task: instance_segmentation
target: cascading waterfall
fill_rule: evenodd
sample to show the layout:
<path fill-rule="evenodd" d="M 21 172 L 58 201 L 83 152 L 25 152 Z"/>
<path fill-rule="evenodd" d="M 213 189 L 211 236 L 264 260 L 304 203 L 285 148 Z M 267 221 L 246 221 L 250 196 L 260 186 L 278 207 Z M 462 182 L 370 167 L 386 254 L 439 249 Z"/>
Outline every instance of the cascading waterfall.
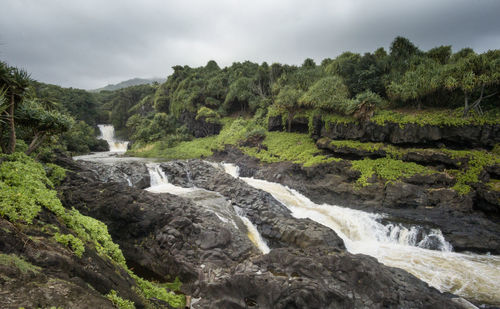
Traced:
<path fill-rule="evenodd" d="M 436 229 L 425 231 L 420 227 L 414 226 L 408 228 L 401 225 L 390 224 L 384 225 L 379 222 L 383 215 L 367 213 L 362 211 L 326 204 L 320 205 L 316 204 L 298 192 L 280 184 L 257 179 L 240 177 L 248 184 L 269 193 L 288 208 L 294 217 L 301 218 L 309 218 L 332 229 L 343 239 L 348 251 L 355 254 L 365 254 L 375 257 L 383 264 L 404 269 L 412 274 L 443 292 L 448 291 L 466 298 L 472 298 L 489 303 L 500 303 L 500 256 L 458 253 L 452 252 L 452 247 L 444 238 L 440 230 Z M 234 177 L 238 177 L 238 170 L 233 164 L 223 164 L 225 171 Z M 440 249 L 430 250 L 426 248 Z"/>
<path fill-rule="evenodd" d="M 168 178 L 158 163 L 149 163 L 147 165 L 150 176 L 151 186 L 145 190 L 156 193 L 168 193 L 180 196 L 191 198 L 195 200 L 195 202 L 202 200 L 204 202 L 198 203 L 209 211 L 214 213 L 224 223 L 230 223 L 237 228 L 235 221 L 238 217 L 246 227 L 247 231 L 247 235 L 250 240 L 262 253 L 267 254 L 270 250 L 255 226 L 247 217 L 245 217 L 242 210 L 236 207 L 232 208 L 233 212 L 228 210 L 231 205 L 231 202 L 227 203 L 219 193 L 195 187 L 186 188 L 174 185 L 168 182 Z M 218 198 L 224 200 L 224 202 L 220 201 L 212 203 L 206 199 L 210 199 L 213 200 Z M 228 206 L 226 207 L 220 207 L 220 205 Z"/>
<path fill-rule="evenodd" d="M 122 153 L 127 151 L 128 142 L 126 141 L 120 141 L 115 139 L 115 134 L 114 127 L 111 125 L 107 125 L 100 124 L 98 127 L 101 133 L 101 135 L 99 138 L 106 140 L 110 148 L 110 152 L 113 152 Z"/>

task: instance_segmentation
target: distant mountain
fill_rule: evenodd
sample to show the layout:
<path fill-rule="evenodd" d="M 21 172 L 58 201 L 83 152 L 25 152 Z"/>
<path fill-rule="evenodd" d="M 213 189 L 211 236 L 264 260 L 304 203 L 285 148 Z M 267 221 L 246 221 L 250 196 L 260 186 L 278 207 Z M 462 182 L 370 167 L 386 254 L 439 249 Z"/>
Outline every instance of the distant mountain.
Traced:
<path fill-rule="evenodd" d="M 120 89 L 132 86 L 146 84 L 150 84 L 154 82 L 163 83 L 167 79 L 161 78 L 152 78 L 148 79 L 138 78 L 135 78 L 121 82 L 117 84 L 110 84 L 104 87 L 98 89 L 92 90 L 90 91 L 93 92 L 99 92 L 105 90 L 111 91 Z"/>

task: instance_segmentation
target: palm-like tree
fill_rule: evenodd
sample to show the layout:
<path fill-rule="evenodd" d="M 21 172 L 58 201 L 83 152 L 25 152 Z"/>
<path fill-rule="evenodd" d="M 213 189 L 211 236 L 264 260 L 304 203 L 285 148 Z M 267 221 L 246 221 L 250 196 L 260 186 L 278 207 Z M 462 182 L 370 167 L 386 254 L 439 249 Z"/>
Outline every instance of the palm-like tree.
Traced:
<path fill-rule="evenodd" d="M 3 89 L 4 93 L 3 92 L 4 102 L 6 96 L 8 102 L 3 103 L 0 110 L 7 119 L 9 124 L 9 138 L 8 147 L 3 147 L 6 153 L 13 153 L 15 150 L 16 142 L 15 119 L 14 114 L 16 107 L 22 104 L 31 81 L 29 74 L 25 71 L 14 67 L 10 67 L 6 64 L 0 61 L 0 89 Z M 4 104 L 7 105 L 4 110 Z"/>

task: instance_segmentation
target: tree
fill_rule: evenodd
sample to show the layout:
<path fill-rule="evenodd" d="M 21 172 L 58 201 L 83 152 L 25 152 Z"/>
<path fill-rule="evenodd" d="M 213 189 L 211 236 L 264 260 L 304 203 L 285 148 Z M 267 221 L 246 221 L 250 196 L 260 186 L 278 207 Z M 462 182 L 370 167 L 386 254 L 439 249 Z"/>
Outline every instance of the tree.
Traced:
<path fill-rule="evenodd" d="M 426 56 L 432 59 L 441 64 L 447 64 L 450 59 L 452 54 L 452 50 L 450 45 L 446 45 L 448 46 L 441 46 L 433 48 L 426 52 Z"/>
<path fill-rule="evenodd" d="M 296 113 L 299 107 L 299 103 L 298 102 L 300 98 L 303 94 L 303 91 L 294 88 L 290 86 L 286 86 L 282 88 L 276 98 L 275 103 L 278 108 L 287 111 L 288 115 L 288 125 L 287 129 L 289 133 L 291 130 L 291 124 Z"/>
<path fill-rule="evenodd" d="M 25 153 L 29 155 L 41 145 L 48 136 L 63 133 L 69 130 L 74 122 L 72 118 L 55 110 L 47 110 L 36 101 L 38 100 L 33 98 L 27 100 L 23 105 L 18 108 L 17 116 L 16 116 L 19 125 L 29 129 L 31 132 L 32 139 Z"/>
<path fill-rule="evenodd" d="M 394 100 L 400 100 L 407 103 L 409 101 L 417 103 L 417 109 L 421 108 L 422 99 L 426 96 L 431 94 L 442 88 L 443 67 L 440 63 L 428 58 L 420 58 L 421 63 L 406 71 L 401 79 L 397 81 L 392 81 L 390 85 L 387 88 L 387 92 L 390 98 Z"/>
<path fill-rule="evenodd" d="M 309 88 L 309 89 L 299 100 L 300 105 L 303 106 L 313 108 L 318 108 L 329 111 L 344 112 L 344 104 L 347 99 L 348 101 L 349 92 L 341 77 L 334 75 L 320 79 Z"/>
<path fill-rule="evenodd" d="M 497 94 L 497 92 L 490 89 L 500 85 L 500 50 L 489 51 L 483 54 L 479 55 L 466 50 L 459 56 L 453 57 L 455 61 L 449 64 L 445 67 L 444 80 L 445 87 L 450 90 L 458 89 L 462 91 L 464 96 L 464 110 L 463 115 L 467 116 L 469 112 L 473 109 L 480 114 L 482 114 L 481 104 L 484 100 Z M 469 100 L 475 94 L 479 94 L 476 100 L 469 104 Z M 489 90 L 493 92 L 486 95 L 485 92 Z"/>
<path fill-rule="evenodd" d="M 2 142 L 2 150 L 7 153 L 12 153 L 15 151 L 16 141 L 15 114 L 16 108 L 23 103 L 27 89 L 30 85 L 31 80 L 28 73 L 25 71 L 14 67 L 10 67 L 6 64 L 0 61 L 0 89 L 4 89 L 4 90 L 9 101 L 8 108 L 4 111 L 9 123 L 9 135 L 8 144 L 6 147 Z"/>

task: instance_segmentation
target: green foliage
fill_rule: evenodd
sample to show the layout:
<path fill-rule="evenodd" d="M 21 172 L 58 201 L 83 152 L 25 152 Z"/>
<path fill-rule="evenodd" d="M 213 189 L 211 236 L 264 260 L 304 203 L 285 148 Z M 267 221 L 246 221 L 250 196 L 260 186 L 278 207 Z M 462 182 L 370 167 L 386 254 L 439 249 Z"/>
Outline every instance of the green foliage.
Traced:
<path fill-rule="evenodd" d="M 241 118 L 239 118 L 223 128 L 220 133 L 217 137 L 217 149 L 223 149 L 225 145 L 237 145 L 251 137 L 256 135 L 263 136 L 265 135 L 266 130 L 262 127 L 256 124 L 252 121 L 248 121 Z"/>
<path fill-rule="evenodd" d="M 184 295 L 176 295 L 167 291 L 165 287 L 159 286 L 137 276 L 130 271 L 125 263 L 125 259 L 118 245 L 113 242 L 104 223 L 93 218 L 81 214 L 75 209 L 69 210 L 63 207 L 55 191 L 47 188 L 53 185 L 48 178 L 42 165 L 31 158 L 22 153 L 15 153 L 11 155 L 0 155 L 0 214 L 12 222 L 20 221 L 31 224 L 33 219 L 40 211 L 42 206 L 56 215 L 77 237 L 72 234 L 65 234 L 55 233 L 54 239 L 68 247 L 80 258 L 86 249 L 84 243 L 93 244 L 100 255 L 111 259 L 118 265 L 129 272 L 136 282 L 140 293 L 147 298 L 156 298 L 169 302 L 171 306 L 178 308 L 184 306 L 185 300 Z M 41 270 L 16 256 L 0 254 L 0 264 L 17 266 L 24 273 L 28 271 L 37 272 Z M 175 287 L 181 285 L 178 280 L 171 285 Z M 122 304 L 128 304 L 125 300 Z M 113 299 L 118 301 L 118 297 Z"/>
<path fill-rule="evenodd" d="M 213 154 L 212 149 L 214 149 L 217 140 L 217 136 L 210 136 L 208 137 L 200 138 L 189 141 L 184 141 L 179 143 L 174 146 L 169 145 L 163 142 L 157 142 L 144 145 L 146 146 L 141 145 L 133 146 L 132 150 L 128 151 L 127 155 L 155 158 L 162 158 L 170 160 L 177 159 L 192 159 L 196 158 L 207 157 Z"/>
<path fill-rule="evenodd" d="M 20 257 L 14 254 L 8 254 L 0 253 L 0 265 L 8 266 L 11 267 L 15 267 L 21 271 L 21 273 L 26 274 L 29 272 L 35 273 L 36 274 L 40 272 L 41 268 L 30 263 L 26 261 Z"/>
<path fill-rule="evenodd" d="M 481 116 L 476 115 L 466 118 L 461 117 L 462 113 L 462 109 L 449 110 L 449 109 L 433 110 L 415 111 L 411 113 L 397 111 L 383 110 L 378 110 L 370 120 L 380 125 L 383 125 L 387 123 L 396 123 L 403 127 L 407 124 L 417 124 L 421 126 L 427 125 L 440 126 L 459 126 L 472 125 L 495 124 L 500 123 L 499 111 L 493 110 Z"/>
<path fill-rule="evenodd" d="M 139 277 L 134 274 L 131 274 L 135 280 L 139 289 L 139 293 L 143 295 L 146 299 L 154 298 L 165 301 L 175 308 L 184 308 L 185 304 L 185 296 L 181 294 L 175 294 L 171 292 L 167 291 L 167 289 L 158 284 L 148 281 Z"/>
<path fill-rule="evenodd" d="M 63 234 L 57 233 L 52 237 L 58 242 L 62 244 L 67 247 L 71 248 L 75 255 L 81 258 L 84 252 L 85 252 L 85 248 L 83 242 L 78 238 L 71 234 Z"/>
<path fill-rule="evenodd" d="M 346 113 L 345 104 L 348 99 L 349 93 L 347 88 L 339 76 L 330 76 L 321 79 L 312 85 L 306 93 L 299 99 L 300 105 L 314 109 L 317 108 L 329 111 L 334 111 L 342 113 Z"/>
<path fill-rule="evenodd" d="M 306 167 L 339 160 L 334 158 L 329 158 L 321 154 L 321 152 L 316 146 L 313 140 L 305 134 L 281 132 L 268 132 L 264 141 L 263 144 L 267 149 L 262 149 L 243 147 L 242 148 L 245 154 L 255 157 L 264 162 L 268 163 L 288 161 L 304 165 Z"/>
<path fill-rule="evenodd" d="M 83 121 L 78 121 L 72 126 L 70 130 L 62 135 L 62 142 L 65 147 L 69 151 L 74 154 L 81 154 L 88 153 L 99 145 L 99 141 L 96 137 L 95 129 Z"/>
<path fill-rule="evenodd" d="M 61 181 L 65 179 L 66 175 L 66 169 L 63 168 L 55 164 L 50 163 L 46 163 L 48 164 L 45 164 L 46 172 L 47 175 L 52 184 L 56 186 L 60 185 Z"/>
<path fill-rule="evenodd" d="M 118 245 L 113 242 L 111 237 L 108 232 L 107 226 L 102 222 L 91 217 L 85 216 L 81 214 L 75 209 L 69 211 L 65 209 L 61 214 L 56 213 L 62 219 L 66 226 L 75 232 L 79 238 L 93 243 L 96 249 L 99 254 L 108 256 L 118 264 L 124 267 L 126 266 L 124 257 Z M 60 208 L 55 211 L 59 212 Z M 50 209 L 53 211 L 56 209 Z"/>
<path fill-rule="evenodd" d="M 453 158 L 460 159 L 467 159 L 468 161 L 466 167 L 462 170 L 456 171 L 455 174 L 457 181 L 453 187 L 453 189 L 462 195 L 469 193 L 471 189 L 470 185 L 476 183 L 480 182 L 479 177 L 486 167 L 491 166 L 496 164 L 500 164 L 500 156 L 493 153 L 482 150 L 455 150 L 443 149 L 441 151 L 449 155 Z"/>
<path fill-rule="evenodd" d="M 194 119 L 198 120 L 201 119 L 209 123 L 218 124 L 220 124 L 221 120 L 221 118 L 219 114 L 208 107 L 202 106 L 197 112 L 196 118 Z"/>
<path fill-rule="evenodd" d="M 291 132 L 291 123 L 299 107 L 299 99 L 303 96 L 303 91 L 299 90 L 287 85 L 281 89 L 277 97 L 276 96 L 275 104 L 277 109 L 285 110 L 287 112 L 288 126 L 288 131 Z"/>
<path fill-rule="evenodd" d="M 384 180 L 386 184 L 392 182 L 394 182 L 400 179 L 410 177 L 416 174 L 428 175 L 436 172 L 434 170 L 412 162 L 403 162 L 403 161 L 385 157 L 387 158 L 372 159 L 366 158 L 362 160 L 352 161 L 352 169 L 359 171 L 361 174 L 356 183 L 361 186 L 365 186 L 369 185 L 368 180 L 374 175 L 375 175 Z"/>
<path fill-rule="evenodd" d="M 354 140 L 332 140 L 329 145 L 341 148 L 345 148 L 358 149 L 363 150 L 369 152 L 374 152 L 380 150 L 385 150 L 385 145 L 382 143 L 372 143 L 362 142 Z"/>
<path fill-rule="evenodd" d="M 0 157 L 3 161 L 0 166 L 0 215 L 13 222 L 20 221 L 31 223 L 33 219 L 39 212 L 43 206 L 48 208 L 60 203 L 57 197 L 57 192 L 47 188 L 53 184 L 46 176 L 43 166 L 20 152 L 10 155 L 0 155 Z"/>
<path fill-rule="evenodd" d="M 110 300 L 116 308 L 121 309 L 135 309 L 135 306 L 133 302 L 129 300 L 126 300 L 120 297 L 115 290 L 111 290 L 106 296 L 106 298 Z"/>

